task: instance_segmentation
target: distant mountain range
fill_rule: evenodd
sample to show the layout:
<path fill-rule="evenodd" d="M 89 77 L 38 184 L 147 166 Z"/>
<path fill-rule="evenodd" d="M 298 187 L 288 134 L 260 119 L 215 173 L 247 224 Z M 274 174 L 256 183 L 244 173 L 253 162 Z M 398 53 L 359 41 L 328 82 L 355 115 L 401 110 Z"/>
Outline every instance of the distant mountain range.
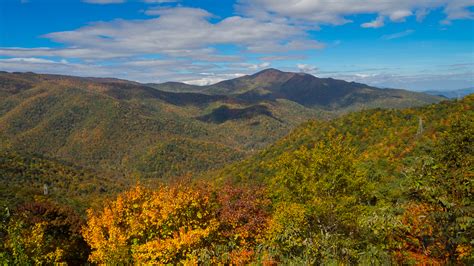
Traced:
<path fill-rule="evenodd" d="M 438 91 L 434 90 L 428 91 L 424 91 L 424 93 L 432 95 L 445 97 L 448 98 L 461 98 L 470 94 L 474 93 L 474 87 L 470 87 L 472 88 L 467 88 L 455 90 L 442 90 Z"/>
<path fill-rule="evenodd" d="M 439 98 L 434 97 L 419 93 L 402 90 L 388 89 L 381 89 L 359 83 L 351 82 L 329 78 L 318 78 L 309 74 L 303 73 L 283 72 L 276 69 L 267 69 L 252 75 L 249 75 L 234 79 L 223 81 L 213 85 L 203 86 L 195 86 L 182 83 L 172 82 L 160 84 L 147 84 L 150 86 L 163 91 L 176 92 L 186 92 L 201 93 L 211 95 L 228 95 L 242 99 L 255 101 L 283 99 L 289 100 L 310 108 L 320 108 L 328 110 L 338 110 L 346 108 L 357 107 L 361 105 L 368 107 L 406 107 L 439 101 Z"/>
<path fill-rule="evenodd" d="M 350 111 L 372 108 L 401 108 L 440 102 L 443 98 L 426 94 L 392 89 L 380 89 L 363 84 L 327 78 L 318 78 L 308 74 L 285 72 L 274 69 L 268 69 L 255 74 L 225 81 L 209 86 L 196 86 L 173 82 L 158 84 L 142 84 L 125 80 L 102 78 L 86 78 L 56 75 L 42 75 L 31 73 L 14 73 L 0 72 L 0 150 L 9 150 L 21 153 L 35 153 L 112 173 L 158 177 L 166 178 L 217 169 L 224 165 L 254 153 L 287 134 L 290 130 L 309 119 L 328 119 Z"/>

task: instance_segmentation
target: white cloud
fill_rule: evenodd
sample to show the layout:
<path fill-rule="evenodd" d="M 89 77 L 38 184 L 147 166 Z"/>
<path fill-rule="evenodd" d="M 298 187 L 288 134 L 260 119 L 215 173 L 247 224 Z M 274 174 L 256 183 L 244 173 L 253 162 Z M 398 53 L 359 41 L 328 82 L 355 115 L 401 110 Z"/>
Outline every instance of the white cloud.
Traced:
<path fill-rule="evenodd" d="M 268 62 L 262 62 L 264 63 L 256 64 L 245 64 L 247 63 L 241 64 L 241 66 L 246 67 L 250 70 L 255 71 L 260 69 L 264 69 L 269 67 L 271 64 Z"/>
<path fill-rule="evenodd" d="M 391 20 L 397 22 L 401 22 L 405 21 L 405 18 L 411 16 L 412 14 L 413 13 L 409 10 L 398 10 L 391 12 L 390 17 Z"/>
<path fill-rule="evenodd" d="M 318 68 L 312 65 L 306 64 L 297 64 L 297 67 L 301 73 L 302 72 L 311 74 L 315 74 L 318 70 Z"/>
<path fill-rule="evenodd" d="M 379 28 L 383 26 L 384 26 L 384 17 L 382 16 L 378 16 L 374 21 L 361 24 L 361 27 L 366 28 Z"/>
<path fill-rule="evenodd" d="M 422 22 L 427 15 L 429 14 L 429 10 L 425 9 L 420 9 L 418 10 L 417 10 L 415 14 L 416 18 L 416 19 L 418 22 Z"/>
<path fill-rule="evenodd" d="M 364 1 L 356 0 L 293 0 L 239 0 L 238 7 L 238 11 L 249 16 L 257 17 L 263 20 L 282 19 L 287 19 L 295 23 L 317 23 L 338 25 L 350 22 L 346 17 L 350 15 L 359 14 L 376 14 L 379 16 L 387 16 L 393 21 L 399 22 L 412 15 L 420 10 L 426 10 L 438 8 L 444 8 L 444 11 L 447 15 L 447 20 L 462 19 L 473 19 L 473 14 L 468 8 L 474 6 L 473 0 L 392 0 L 385 1 L 375 0 L 368 0 Z"/>
<path fill-rule="evenodd" d="M 23 72 L 32 72 L 46 74 L 57 74 L 81 76 L 102 77 L 113 77 L 142 82 L 149 82 L 158 83 L 172 80 L 185 82 L 190 84 L 205 85 L 212 84 L 220 81 L 253 73 L 258 69 L 268 67 L 268 63 L 240 65 L 230 63 L 229 67 L 224 67 L 212 64 L 195 63 L 191 60 L 169 59 L 127 60 L 104 65 L 93 63 L 72 63 L 65 60 L 55 60 L 40 58 L 28 57 L 30 58 L 16 58 L 0 59 L 0 71 Z"/>
<path fill-rule="evenodd" d="M 183 82 L 187 84 L 203 86 L 205 85 L 209 85 L 213 84 L 226 80 L 240 77 L 245 75 L 247 74 L 241 73 L 220 74 L 216 73 L 200 73 L 203 77 L 196 79 L 184 80 Z"/>
<path fill-rule="evenodd" d="M 64 48 L 0 48 L 0 55 L 20 57 L 43 56 L 59 56 L 69 58 L 97 59 L 130 57 L 145 54 L 157 54 L 174 57 L 189 57 L 201 60 L 209 59 L 210 61 L 229 60 L 230 56 L 220 56 L 212 47 L 216 45 L 228 44 L 236 46 L 245 51 L 261 53 L 282 52 L 294 50 L 305 50 L 322 48 L 323 44 L 310 39 L 305 31 L 297 27 L 280 22 L 262 22 L 255 19 L 236 16 L 225 18 L 215 23 L 208 21 L 213 15 L 203 9 L 193 8 L 178 7 L 174 8 L 162 8 L 153 10 L 153 14 L 160 17 L 143 20 L 115 20 L 108 22 L 96 22 L 72 31 L 56 32 L 50 33 L 43 36 L 56 42 L 64 44 Z"/>
<path fill-rule="evenodd" d="M 467 7 L 471 7 L 474 6 L 474 2 L 471 0 L 450 0 L 452 1 L 448 1 L 445 10 L 444 10 L 447 15 L 447 20 L 464 19 L 474 19 L 474 13 L 470 11 Z"/>
<path fill-rule="evenodd" d="M 60 57 L 73 58 L 91 59 L 97 60 L 114 58 L 123 57 L 127 56 L 127 53 L 118 51 L 103 51 L 95 49 L 85 48 L 49 48 L 45 47 L 35 48 L 5 47 L 0 47 L 0 55 L 7 56 L 22 57 L 45 56 L 56 56 Z"/>
<path fill-rule="evenodd" d="M 442 8 L 446 14 L 445 24 L 455 19 L 473 19 L 472 12 L 467 8 L 473 5 L 472 0 L 405 0 L 391 1 L 369 0 L 365 1 L 351 0 L 238 0 L 236 16 L 223 18 L 217 17 L 205 10 L 197 8 L 175 7 L 171 8 L 155 7 L 145 11 L 151 18 L 139 20 L 127 20 L 119 19 L 111 21 L 91 23 L 86 26 L 69 31 L 49 33 L 43 36 L 60 44 L 57 48 L 40 47 L 34 48 L 8 47 L 0 47 L 0 56 L 13 57 L 6 59 L 0 59 L 0 69 L 10 71 L 32 71 L 42 73 L 55 73 L 88 76 L 110 76 L 146 82 L 159 82 L 171 80 L 180 81 L 196 84 L 209 84 L 240 75 L 251 73 L 270 66 L 269 60 L 304 60 L 305 56 L 288 51 L 305 51 L 324 48 L 325 44 L 316 41 L 309 35 L 308 30 L 317 29 L 318 24 L 341 24 L 350 22 L 348 18 L 355 14 L 370 14 L 376 17 L 374 21 L 363 23 L 360 27 L 371 28 L 381 27 L 389 21 L 400 22 L 411 16 L 415 16 L 420 22 L 432 9 Z M 309 73 L 321 73 L 316 67 L 308 64 L 298 64 L 295 69 Z M 396 39 L 412 34 L 414 30 L 408 30 L 381 37 L 386 40 Z M 374 75 L 363 72 L 351 75 L 352 78 L 369 80 Z M 126 0 L 86 0 L 98 4 L 126 2 Z M 178 2 L 173 0 L 139 0 L 143 2 L 156 4 Z M 219 45 L 230 45 L 234 51 L 230 53 L 220 53 Z M 382 73 L 375 76 L 381 81 Z"/>
<path fill-rule="evenodd" d="M 63 63 L 67 63 L 67 61 L 63 61 L 59 62 L 56 61 L 39 58 L 9 58 L 7 59 L 0 59 L 1 62 L 23 63 L 40 64 L 50 64 Z"/>
<path fill-rule="evenodd" d="M 299 51 L 322 48 L 324 45 L 310 38 L 304 29 L 288 24 L 283 21 L 269 21 L 265 22 L 252 18 L 237 16 L 218 19 L 204 9 L 180 7 L 153 9 L 153 18 L 140 20 L 125 20 L 121 19 L 105 22 L 95 22 L 74 30 L 50 33 L 42 36 L 63 45 L 54 48 L 44 47 L 31 48 L 13 47 L 0 47 L 0 55 L 15 58 L 1 61 L 0 68 L 9 71 L 30 71 L 42 73 L 52 73 L 94 76 L 110 76 L 146 82 L 157 82 L 173 80 L 201 83 L 211 83 L 237 73 L 251 73 L 270 66 L 269 60 L 263 60 L 259 63 L 244 63 L 255 55 L 259 57 L 282 55 L 289 51 Z M 236 49 L 237 53 L 222 53 L 217 47 L 221 45 L 230 45 Z M 201 74 L 212 71 L 216 77 Z M 68 59 L 68 61 L 55 60 L 57 58 Z"/>

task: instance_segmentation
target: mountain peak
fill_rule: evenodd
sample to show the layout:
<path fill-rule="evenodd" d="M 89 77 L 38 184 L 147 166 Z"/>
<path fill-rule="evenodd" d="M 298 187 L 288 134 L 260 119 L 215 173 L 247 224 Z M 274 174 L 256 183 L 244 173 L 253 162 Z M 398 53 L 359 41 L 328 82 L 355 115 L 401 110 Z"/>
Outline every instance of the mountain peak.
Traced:
<path fill-rule="evenodd" d="M 269 68 L 256 73 L 250 76 L 254 81 L 264 83 L 279 83 L 287 81 L 295 75 L 295 73 L 289 72 L 284 72 L 277 69 L 271 68 Z"/>
<path fill-rule="evenodd" d="M 265 69 L 261 71 L 254 74 L 256 77 L 256 75 L 267 74 L 279 74 L 286 73 L 282 71 L 274 68 L 268 68 L 266 69 Z"/>

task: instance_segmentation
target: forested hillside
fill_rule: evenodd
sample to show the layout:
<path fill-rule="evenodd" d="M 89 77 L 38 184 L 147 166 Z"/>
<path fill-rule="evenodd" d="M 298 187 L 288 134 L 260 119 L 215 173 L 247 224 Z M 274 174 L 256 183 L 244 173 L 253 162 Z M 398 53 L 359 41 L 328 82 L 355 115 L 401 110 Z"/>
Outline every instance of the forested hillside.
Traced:
<path fill-rule="evenodd" d="M 474 257 L 473 240 L 474 207 L 473 203 L 474 151 L 474 94 L 460 101 L 449 101 L 420 108 L 397 110 L 371 110 L 349 114 L 329 122 L 313 121 L 300 126 L 289 135 L 256 156 L 230 166 L 215 175 L 225 182 L 229 180 L 236 184 L 258 184 L 268 188 L 268 197 L 272 200 L 274 213 L 270 223 L 269 245 L 281 262 L 327 262 L 331 261 L 367 263 L 472 264 Z"/>
<path fill-rule="evenodd" d="M 473 203 L 474 95 L 459 100 L 447 101 L 422 107 L 397 110 L 375 109 L 352 113 L 330 120 L 317 120 L 304 123 L 279 141 L 245 160 L 201 176 L 199 180 L 184 179 L 157 187 L 142 184 L 89 209 L 85 218 L 53 197 L 7 209 L 2 214 L 0 258 L 5 262 L 18 264 L 66 262 L 70 263 L 141 264 L 281 264 L 285 265 L 316 264 L 422 264 L 433 265 L 450 264 L 471 265 L 474 261 L 473 236 L 474 210 Z M 148 157 L 148 166 L 153 167 L 154 157 Z M 21 174 L 15 180 L 31 174 Z"/>
<path fill-rule="evenodd" d="M 309 117 L 317 117 L 319 112 L 288 102 L 262 102 L 261 106 L 268 110 L 268 114 L 248 109 L 245 117 L 230 115 L 224 117 L 214 116 L 218 120 L 204 118 L 220 108 L 245 109 L 248 104 L 228 99 L 224 96 L 217 97 L 198 94 L 181 94 L 161 92 L 151 88 L 123 81 L 110 80 L 99 80 L 57 76 L 49 76 L 30 74 L 3 74 L 0 78 L 3 84 L 0 90 L 5 94 L 0 99 L 0 130 L 1 148 L 8 150 L 42 154 L 86 167 L 95 168 L 120 175 L 138 174 L 163 178 L 175 177 L 191 172 L 199 172 L 211 169 L 216 169 L 272 142 Z"/>
<path fill-rule="evenodd" d="M 33 201 L 49 199 L 75 208 L 82 211 L 108 197 L 114 196 L 119 192 L 127 189 L 134 180 L 127 180 L 122 177 L 113 177 L 104 175 L 90 169 L 83 169 L 67 163 L 34 155 L 28 155 L 9 152 L 0 152 L 0 206 L 10 208 Z"/>
<path fill-rule="evenodd" d="M 460 101 L 445 101 L 439 104 L 433 104 L 422 107 L 397 110 L 375 109 L 351 113 L 329 121 L 315 120 L 304 123 L 294 130 L 288 135 L 255 156 L 226 168 L 223 175 L 239 179 L 259 182 L 265 179 L 268 172 L 269 167 L 277 158 L 304 148 L 309 149 L 316 143 L 326 140 L 332 136 L 342 136 L 344 145 L 353 148 L 358 158 L 365 164 L 367 168 L 384 169 L 384 173 L 377 173 L 386 177 L 393 177 L 396 171 L 413 163 L 412 159 L 430 147 L 436 139 L 456 121 L 462 117 L 468 119 L 472 113 L 473 101 L 473 94 Z"/>
<path fill-rule="evenodd" d="M 39 154 L 117 175 L 134 175 L 168 179 L 191 173 L 195 174 L 218 169 L 230 163 L 251 155 L 284 136 L 299 124 L 309 119 L 327 119 L 351 110 L 376 106 L 393 107 L 417 106 L 438 101 L 438 97 L 398 90 L 383 90 L 360 84 L 328 79 L 319 79 L 310 75 L 272 70 L 265 70 L 254 75 L 222 82 L 211 87 L 192 88 L 178 83 L 167 83 L 154 87 L 119 79 L 84 78 L 54 75 L 40 75 L 32 73 L 0 73 L 0 149 Z"/>

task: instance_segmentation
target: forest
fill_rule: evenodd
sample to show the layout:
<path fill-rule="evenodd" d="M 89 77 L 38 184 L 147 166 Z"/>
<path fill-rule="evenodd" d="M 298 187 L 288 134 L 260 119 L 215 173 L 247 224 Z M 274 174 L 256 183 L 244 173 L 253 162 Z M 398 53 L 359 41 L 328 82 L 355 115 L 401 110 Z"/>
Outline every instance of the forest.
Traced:
<path fill-rule="evenodd" d="M 181 177 L 166 181 L 145 177 L 119 177 L 36 154 L 7 151 L 0 153 L 0 177 L 3 183 L 1 200 L 0 259 L 1 264 L 27 265 L 64 263 L 73 265 L 90 263 L 111 265 L 146 264 L 208 265 L 213 264 L 254 265 L 353 265 L 395 265 L 472 265 L 474 261 L 474 208 L 473 204 L 474 142 L 474 94 L 462 99 L 403 109 L 370 109 L 347 114 L 331 119 L 318 119 L 305 122 L 271 145 L 245 158 L 199 173 L 176 171 Z M 160 163 L 145 163 L 167 161 L 168 154 L 143 155 L 146 160 L 139 167 L 145 167 L 155 174 L 163 173 Z M 191 157 L 199 157 L 200 143 L 188 141 L 186 145 L 196 151 Z M 213 146 L 205 146 L 205 152 L 220 156 Z M 168 144 L 162 151 L 172 154 L 175 150 Z M 198 160 L 189 163 L 198 169 Z M 183 160 L 171 155 L 174 160 Z"/>

